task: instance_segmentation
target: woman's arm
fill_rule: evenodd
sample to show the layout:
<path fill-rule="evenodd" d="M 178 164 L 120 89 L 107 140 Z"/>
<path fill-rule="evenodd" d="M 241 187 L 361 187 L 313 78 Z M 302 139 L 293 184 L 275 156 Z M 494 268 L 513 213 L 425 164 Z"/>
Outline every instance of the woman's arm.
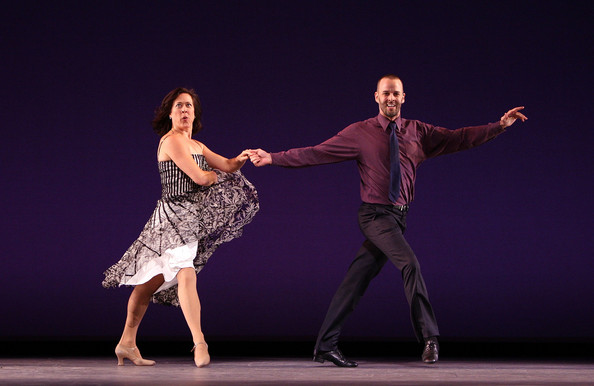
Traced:
<path fill-rule="evenodd" d="M 231 173 L 236 171 L 240 169 L 245 163 L 249 157 L 249 150 L 244 150 L 236 157 L 228 159 L 214 152 L 209 149 L 203 144 L 202 144 L 203 153 L 209 165 L 213 168 L 218 169 L 225 172 Z"/>
<path fill-rule="evenodd" d="M 215 172 L 211 171 L 205 171 L 200 168 L 192 156 L 187 141 L 182 137 L 178 135 L 172 135 L 162 141 L 160 152 L 165 154 L 171 158 L 175 164 L 197 184 L 207 186 L 209 186 L 217 182 L 217 177 Z"/>

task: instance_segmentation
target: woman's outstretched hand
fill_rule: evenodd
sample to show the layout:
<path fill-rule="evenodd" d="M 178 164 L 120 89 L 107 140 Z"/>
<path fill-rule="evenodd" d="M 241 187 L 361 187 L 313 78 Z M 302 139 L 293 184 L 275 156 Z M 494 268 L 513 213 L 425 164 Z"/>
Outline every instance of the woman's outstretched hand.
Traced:
<path fill-rule="evenodd" d="M 244 165 L 247 160 L 249 159 L 250 155 L 253 150 L 251 149 L 247 149 L 243 151 L 236 157 L 235 158 L 236 162 L 240 165 L 240 167 Z"/>

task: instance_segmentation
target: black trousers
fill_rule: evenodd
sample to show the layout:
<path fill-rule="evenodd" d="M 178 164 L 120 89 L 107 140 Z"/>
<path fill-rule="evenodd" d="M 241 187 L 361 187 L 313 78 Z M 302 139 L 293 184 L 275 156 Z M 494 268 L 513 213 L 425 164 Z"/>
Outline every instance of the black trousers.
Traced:
<path fill-rule="evenodd" d="M 359 209 L 358 215 L 360 228 L 366 239 L 349 268 L 345 277 L 334 295 L 319 333 L 315 347 L 315 351 L 329 351 L 337 349 L 338 341 L 342 326 L 347 317 L 355 308 L 371 281 L 381 270 L 388 259 L 401 271 L 405 293 L 410 307 L 410 316 L 416 337 L 420 342 L 423 338 L 440 335 L 437 324 L 428 296 L 426 288 L 417 259 L 403 235 L 406 228 L 406 212 L 402 211 L 391 205 L 386 205 L 363 203 Z"/>

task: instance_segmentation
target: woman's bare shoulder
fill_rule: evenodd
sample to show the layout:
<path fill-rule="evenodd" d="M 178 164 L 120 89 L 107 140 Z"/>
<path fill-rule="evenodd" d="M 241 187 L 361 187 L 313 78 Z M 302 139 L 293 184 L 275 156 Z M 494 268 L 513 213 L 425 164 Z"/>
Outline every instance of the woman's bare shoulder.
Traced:
<path fill-rule="evenodd" d="M 181 149 L 185 146 L 187 146 L 187 140 L 182 135 L 175 133 L 167 133 L 160 139 L 158 148 L 157 153 L 157 161 L 164 161 L 171 160 L 169 154 L 173 151 Z"/>

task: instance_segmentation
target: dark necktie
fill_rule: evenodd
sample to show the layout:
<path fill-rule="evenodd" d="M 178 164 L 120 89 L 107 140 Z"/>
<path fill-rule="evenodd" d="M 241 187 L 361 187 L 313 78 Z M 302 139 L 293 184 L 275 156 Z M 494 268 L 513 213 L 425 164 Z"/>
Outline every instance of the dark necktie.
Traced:
<path fill-rule="evenodd" d="M 398 141 L 396 133 L 396 126 L 395 122 L 389 122 L 390 134 L 390 176 L 389 195 L 389 199 L 394 204 L 400 195 L 400 181 L 401 175 L 400 171 L 399 148 Z"/>

